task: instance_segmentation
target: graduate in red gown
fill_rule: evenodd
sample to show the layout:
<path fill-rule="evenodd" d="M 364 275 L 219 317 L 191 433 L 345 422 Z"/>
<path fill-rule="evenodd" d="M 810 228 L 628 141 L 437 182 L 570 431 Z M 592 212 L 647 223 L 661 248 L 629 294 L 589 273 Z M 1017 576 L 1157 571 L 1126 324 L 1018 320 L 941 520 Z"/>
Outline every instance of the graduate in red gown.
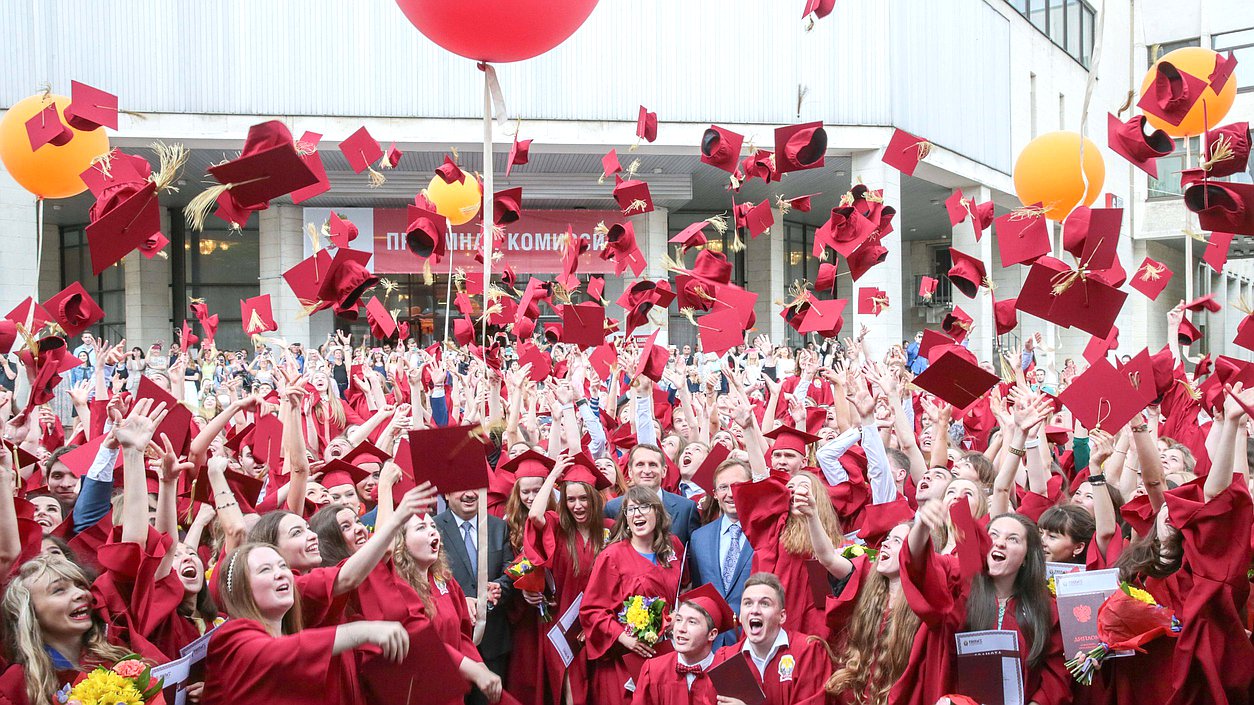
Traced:
<path fill-rule="evenodd" d="M 532 503 L 524 538 L 524 554 L 538 567 L 548 570 L 553 579 L 556 602 L 550 605 L 554 620 L 559 619 L 584 593 L 597 557 L 604 547 L 607 534 L 601 490 L 611 485 L 584 451 L 568 461 L 561 456 L 541 487 L 539 496 L 548 496 L 560 477 L 561 495 L 557 511 L 546 511 L 543 504 Z M 588 663 L 586 650 L 572 643 L 573 658 L 570 668 L 566 667 L 560 654 L 548 643 L 546 635 L 541 651 L 544 659 L 549 692 L 560 697 L 568 687 L 572 702 L 588 702 Z"/>
<path fill-rule="evenodd" d="M 756 572 L 747 579 L 741 603 L 740 621 L 743 631 L 742 639 L 734 645 L 720 649 L 714 660 L 714 666 L 735 658 L 746 660 L 765 696 L 767 705 L 821 705 L 826 702 L 825 684 L 833 670 L 826 645 L 818 638 L 785 629 L 787 601 L 783 586 L 774 575 Z M 719 705 L 744 705 L 742 700 L 724 697 Z"/>
<path fill-rule="evenodd" d="M 266 544 L 245 544 L 231 552 L 217 568 L 224 573 L 220 584 L 222 608 L 233 616 L 210 637 L 201 705 L 306 704 L 311 702 L 351 705 L 362 702 L 355 671 L 338 667 L 353 661 L 336 657 L 370 644 L 382 650 L 383 657 L 398 662 L 406 656 L 410 637 L 399 623 L 362 621 L 342 625 L 301 630 L 295 577 L 279 553 Z"/>
<path fill-rule="evenodd" d="M 840 545 L 844 540 L 838 519 L 829 497 L 818 477 L 804 470 L 791 477 L 775 470 L 766 478 L 756 482 L 734 484 L 732 490 L 745 535 L 753 548 L 752 571 L 775 574 L 782 583 L 790 606 L 790 627 L 800 633 L 826 637 L 827 629 L 824 611 L 815 604 L 806 561 L 814 557 L 810 536 L 807 526 L 809 519 L 793 506 L 792 496 L 800 486 L 809 497 L 814 497 L 813 510 L 833 544 Z"/>
<path fill-rule="evenodd" d="M 590 668 L 589 701 L 604 705 L 627 705 L 644 660 L 656 655 L 658 645 L 649 645 L 628 634 L 618 615 L 625 600 L 636 595 L 666 600 L 668 608 L 675 601 L 683 580 L 683 545 L 669 533 L 669 519 L 657 491 L 642 487 L 632 487 L 624 497 L 623 508 L 615 525 L 611 542 L 597 558 L 581 605 L 580 616 Z"/>
<path fill-rule="evenodd" d="M 730 607 L 712 584 L 707 583 L 680 596 L 677 607 L 672 614 L 672 645 L 676 651 L 649 659 L 642 667 L 632 699 L 632 705 L 716 705 L 717 695 L 706 673 L 714 661 L 713 645 L 718 633 L 735 629 L 735 617 Z"/>

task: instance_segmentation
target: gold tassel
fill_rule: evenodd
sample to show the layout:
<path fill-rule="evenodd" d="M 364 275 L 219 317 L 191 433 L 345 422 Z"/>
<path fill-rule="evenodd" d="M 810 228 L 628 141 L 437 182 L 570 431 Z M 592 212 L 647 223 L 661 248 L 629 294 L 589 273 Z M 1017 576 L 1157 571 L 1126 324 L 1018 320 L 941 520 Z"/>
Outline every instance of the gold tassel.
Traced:
<path fill-rule="evenodd" d="M 144 114 L 136 111 L 132 111 L 119 109 L 117 112 L 122 115 L 126 115 L 139 120 L 146 120 L 147 116 Z"/>
<path fill-rule="evenodd" d="M 455 146 L 450 146 L 450 150 L 454 164 L 459 164 L 459 152 Z M 478 176 L 477 172 L 475 176 Z"/>
<path fill-rule="evenodd" d="M 464 290 L 464 283 L 467 279 L 467 275 L 465 269 L 458 267 L 454 272 L 453 282 L 456 290 L 460 293 Z"/>
<path fill-rule="evenodd" d="M 685 307 L 680 309 L 679 308 L 679 313 L 685 318 L 694 326 L 698 325 L 696 321 L 694 309 L 690 307 Z"/>
<path fill-rule="evenodd" d="M 207 217 L 219 197 L 235 185 L 231 183 L 214 185 L 203 191 L 192 199 L 184 209 L 184 214 L 188 224 L 194 231 L 202 231 Z"/>
<path fill-rule="evenodd" d="M 1166 271 L 1166 266 L 1157 266 L 1151 263 L 1146 263 L 1144 267 L 1138 272 L 1138 278 L 1144 281 L 1157 281 Z"/>
<path fill-rule="evenodd" d="M 1084 280 L 1086 273 L 1083 267 L 1077 270 L 1069 270 L 1055 275 L 1051 279 L 1052 288 L 1050 293 L 1054 296 L 1058 296 L 1070 289 L 1077 281 Z"/>
<path fill-rule="evenodd" d="M 640 145 L 640 137 L 637 137 L 636 141 L 629 147 L 629 152 L 636 152 Z"/>
<path fill-rule="evenodd" d="M 628 178 L 629 180 L 634 178 L 639 169 L 641 165 L 641 161 L 637 158 L 632 161 L 629 165 L 627 170 Z"/>
<path fill-rule="evenodd" d="M 1232 147 L 1231 141 L 1226 134 L 1221 134 L 1210 149 L 1211 157 L 1202 163 L 1201 168 L 1209 172 L 1217 164 L 1235 157 L 1235 152 Z"/>
<path fill-rule="evenodd" d="M 1010 215 L 1010 221 L 1015 222 L 1035 218 L 1040 218 L 1044 216 L 1048 209 L 1044 206 L 1023 206 L 1012 211 Z"/>
<path fill-rule="evenodd" d="M 993 292 L 996 288 L 996 284 L 988 277 L 984 277 L 981 282 L 981 285 L 989 291 L 989 293 Z"/>
<path fill-rule="evenodd" d="M 1186 379 L 1177 377 L 1176 382 L 1182 385 L 1190 398 L 1194 400 L 1201 400 L 1201 393 Z"/>
<path fill-rule="evenodd" d="M 719 214 L 706 219 L 707 224 L 708 223 L 721 235 L 726 233 L 728 229 L 728 222 L 725 214 Z"/>
<path fill-rule="evenodd" d="M 594 227 L 593 232 L 594 235 L 601 235 L 603 236 L 608 235 L 609 229 L 603 220 Z"/>
<path fill-rule="evenodd" d="M 878 314 L 890 308 L 890 303 L 888 297 L 884 296 L 885 297 L 872 297 L 871 302 L 876 308 L 875 314 Z"/>
<path fill-rule="evenodd" d="M 423 270 L 423 275 L 424 285 L 428 286 L 432 286 L 434 281 L 430 259 L 429 257 L 424 259 Z"/>
<path fill-rule="evenodd" d="M 205 299 L 201 297 L 189 297 L 189 305 L 196 304 L 205 304 Z"/>
<path fill-rule="evenodd" d="M 928 157 L 933 147 L 933 144 L 926 140 L 920 140 L 920 141 L 911 146 L 918 150 L 918 160 L 922 161 Z"/>
<path fill-rule="evenodd" d="M 1242 295 L 1234 305 L 1235 309 L 1247 316 L 1254 314 L 1254 311 Z"/>
<path fill-rule="evenodd" d="M 643 213 L 649 204 L 644 199 L 635 199 L 630 203 L 628 207 L 623 209 L 623 214 L 629 214 L 633 211 L 638 209 Z"/>
<path fill-rule="evenodd" d="M 386 181 L 386 177 L 380 172 L 376 170 L 371 166 L 368 166 L 368 171 L 369 175 L 368 179 L 369 187 L 372 189 L 381 187 Z"/>
<path fill-rule="evenodd" d="M 743 182 L 743 180 L 739 179 L 734 173 L 729 176 L 729 188 L 734 191 L 739 189 Z"/>
<path fill-rule="evenodd" d="M 168 190 L 176 193 L 179 189 L 173 185 L 178 178 L 181 170 L 186 163 L 190 155 L 189 151 L 181 144 L 167 145 L 160 143 L 153 143 L 151 147 L 157 155 L 159 160 L 159 169 L 157 173 L 150 176 L 150 180 L 155 184 L 158 191 Z"/>
<path fill-rule="evenodd" d="M 1181 232 L 1194 240 L 1203 243 L 1207 243 L 1206 237 L 1202 234 L 1192 229 L 1191 226 L 1186 226 Z"/>
<path fill-rule="evenodd" d="M 745 245 L 737 229 L 734 235 L 733 243 L 729 246 L 729 250 L 734 253 L 740 252 L 745 250 Z"/>
<path fill-rule="evenodd" d="M 776 196 L 776 202 L 777 208 L 780 215 L 781 219 L 792 210 L 791 202 L 785 199 L 781 196 Z"/>
<path fill-rule="evenodd" d="M 494 315 L 501 313 L 503 309 L 502 305 L 498 303 L 494 303 L 485 309 L 483 313 L 478 317 L 477 321 L 480 323 Z"/>
<path fill-rule="evenodd" d="M 1130 109 L 1137 94 L 1137 92 L 1130 90 L 1124 103 L 1116 113 L 1116 117 L 1121 117 L 1123 113 Z"/>
<path fill-rule="evenodd" d="M 113 156 L 113 151 L 111 150 L 94 158 L 90 161 L 90 166 L 99 170 L 104 178 L 108 179 L 112 179 L 111 168 L 111 163 Z"/>
<path fill-rule="evenodd" d="M 677 247 L 675 258 L 671 258 L 669 251 L 664 251 L 662 257 L 662 265 L 664 270 L 668 272 L 687 273 L 680 258 L 679 250 Z"/>
<path fill-rule="evenodd" d="M 302 320 L 312 315 L 324 302 L 319 300 L 298 299 L 298 303 L 301 305 L 302 309 L 296 316 L 296 320 Z"/>

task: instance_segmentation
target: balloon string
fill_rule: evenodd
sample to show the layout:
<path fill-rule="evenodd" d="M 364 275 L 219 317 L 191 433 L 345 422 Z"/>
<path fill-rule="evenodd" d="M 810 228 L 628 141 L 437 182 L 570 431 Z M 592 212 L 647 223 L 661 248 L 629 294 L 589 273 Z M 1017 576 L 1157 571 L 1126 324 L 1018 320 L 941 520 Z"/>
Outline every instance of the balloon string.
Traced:
<path fill-rule="evenodd" d="M 35 281 L 32 294 L 32 302 L 28 312 L 26 326 L 27 330 L 32 329 L 35 307 L 35 303 L 39 297 L 38 284 L 41 270 L 44 230 L 44 198 L 37 196 L 36 201 L 36 232 Z"/>

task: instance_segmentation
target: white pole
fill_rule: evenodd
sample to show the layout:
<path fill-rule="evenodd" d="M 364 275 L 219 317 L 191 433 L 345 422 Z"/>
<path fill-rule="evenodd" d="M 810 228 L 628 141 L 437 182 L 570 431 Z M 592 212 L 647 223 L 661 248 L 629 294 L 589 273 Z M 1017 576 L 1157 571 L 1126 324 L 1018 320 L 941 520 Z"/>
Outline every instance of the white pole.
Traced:
<path fill-rule="evenodd" d="M 443 341 L 447 343 L 449 336 L 452 282 L 453 274 L 453 253 L 448 250 L 448 244 L 452 241 L 452 224 L 446 221 L 446 234 L 445 238 L 446 248 L 446 252 L 449 260 L 448 279 L 446 289 L 446 303 L 444 314 L 445 323 L 444 328 Z"/>
<path fill-rule="evenodd" d="M 1185 301 L 1192 301 L 1194 297 L 1193 237 L 1189 234 L 1191 230 L 1191 223 L 1190 212 L 1186 206 L 1183 210 L 1185 219 L 1185 240 L 1184 244 L 1185 256 Z M 1191 147 L 1191 137 L 1185 137 L 1186 154 L 1185 169 L 1190 168 L 1192 164 Z"/>
<path fill-rule="evenodd" d="M 488 293 L 491 274 L 493 209 L 493 158 L 491 86 L 490 68 L 484 63 L 483 164 L 484 192 L 482 215 L 482 236 L 484 277 L 482 339 L 483 353 L 486 358 Z M 477 613 L 472 640 L 477 644 L 481 642 L 486 628 L 487 607 L 487 558 L 489 533 L 487 527 L 487 498 L 485 489 L 478 489 L 477 535 Z"/>

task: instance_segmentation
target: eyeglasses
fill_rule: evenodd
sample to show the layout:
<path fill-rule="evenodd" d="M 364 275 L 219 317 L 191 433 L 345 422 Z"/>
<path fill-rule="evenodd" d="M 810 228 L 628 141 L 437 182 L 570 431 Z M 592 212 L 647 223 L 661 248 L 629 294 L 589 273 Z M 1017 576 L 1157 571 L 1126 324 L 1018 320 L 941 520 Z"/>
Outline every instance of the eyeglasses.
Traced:
<path fill-rule="evenodd" d="M 625 508 L 624 512 L 627 516 L 638 515 L 642 515 L 651 512 L 654 508 L 650 505 L 632 505 Z"/>

